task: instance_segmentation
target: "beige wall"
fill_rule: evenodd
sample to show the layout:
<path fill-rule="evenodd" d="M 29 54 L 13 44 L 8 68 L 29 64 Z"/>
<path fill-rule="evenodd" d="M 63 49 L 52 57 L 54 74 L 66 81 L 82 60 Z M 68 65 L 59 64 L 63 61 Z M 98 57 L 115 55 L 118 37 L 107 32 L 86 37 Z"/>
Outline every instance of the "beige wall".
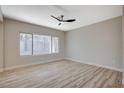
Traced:
<path fill-rule="evenodd" d="M 64 32 L 51 29 L 39 26 L 29 24 L 21 22 L 8 19 L 6 19 L 4 20 L 5 30 L 5 50 L 6 48 L 5 53 L 5 65 L 6 69 L 7 69 L 11 68 L 25 65 L 30 64 L 34 64 L 50 61 L 61 59 L 65 58 L 64 57 Z M 58 36 L 60 39 L 60 53 L 58 54 L 45 55 L 35 56 L 20 56 L 19 53 L 19 32 L 33 33 L 47 35 Z"/>
<path fill-rule="evenodd" d="M 100 65 L 105 67 L 113 69 L 120 70 L 122 69 L 122 17 L 118 17 L 113 19 L 112 19 L 98 23 L 84 27 L 71 31 L 66 33 L 66 54 L 67 58 L 74 60 L 80 61 L 80 62 L 92 64 L 96 65 Z"/>
<path fill-rule="evenodd" d="M 2 11 L 0 6 L 0 21 L 3 21 L 3 16 Z"/>
<path fill-rule="evenodd" d="M 122 22 L 122 57 L 123 61 L 122 59 L 123 65 L 123 67 L 122 65 L 123 69 L 123 80 L 122 81 L 124 85 L 124 7 L 123 5 L 123 9 Z"/>
<path fill-rule="evenodd" d="M 3 67 L 3 24 L 4 23 L 0 22 L 0 71 L 2 71 Z"/>

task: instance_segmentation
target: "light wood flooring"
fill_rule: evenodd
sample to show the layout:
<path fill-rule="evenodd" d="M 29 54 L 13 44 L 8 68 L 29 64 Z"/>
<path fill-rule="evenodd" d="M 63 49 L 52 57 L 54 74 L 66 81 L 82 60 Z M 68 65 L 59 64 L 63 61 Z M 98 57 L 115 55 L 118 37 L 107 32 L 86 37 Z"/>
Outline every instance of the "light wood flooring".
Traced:
<path fill-rule="evenodd" d="M 120 88 L 122 85 L 122 73 L 116 71 L 103 68 L 90 65 L 87 65 L 82 63 L 74 62 L 66 60 L 62 60 L 64 61 L 59 61 L 43 64 L 32 66 L 21 68 L 11 70 L 0 73 L 0 87 L 3 88 L 42 88 L 81 88 L 100 88 L 104 87 L 111 88 L 116 88 L 116 87 Z"/>

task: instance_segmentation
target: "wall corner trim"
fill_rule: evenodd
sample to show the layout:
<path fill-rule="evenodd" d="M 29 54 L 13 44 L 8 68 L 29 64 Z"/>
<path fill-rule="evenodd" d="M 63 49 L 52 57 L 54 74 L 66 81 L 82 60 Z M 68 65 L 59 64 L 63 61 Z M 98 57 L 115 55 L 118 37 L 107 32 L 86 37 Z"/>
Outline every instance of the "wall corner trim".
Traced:
<path fill-rule="evenodd" d="M 124 79 L 122 79 L 122 83 L 124 86 Z"/>

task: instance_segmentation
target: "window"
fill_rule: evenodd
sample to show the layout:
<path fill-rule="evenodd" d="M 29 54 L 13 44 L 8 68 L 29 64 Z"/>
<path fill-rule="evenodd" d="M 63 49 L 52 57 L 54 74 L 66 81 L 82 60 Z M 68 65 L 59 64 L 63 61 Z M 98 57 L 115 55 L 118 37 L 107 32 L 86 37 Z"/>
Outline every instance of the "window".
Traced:
<path fill-rule="evenodd" d="M 20 55 L 32 55 L 32 34 L 30 34 L 20 33 Z"/>
<path fill-rule="evenodd" d="M 58 53 L 59 51 L 59 38 L 57 37 L 52 37 L 52 53 Z"/>
<path fill-rule="evenodd" d="M 50 54 L 51 52 L 51 36 L 39 35 L 33 35 L 33 53 L 34 55 L 45 54 Z"/>
<path fill-rule="evenodd" d="M 59 38 L 57 37 L 52 37 L 51 39 L 51 36 L 43 35 L 37 35 L 22 33 L 20 33 L 20 55 L 39 55 L 48 54 L 55 53 L 59 53 Z"/>

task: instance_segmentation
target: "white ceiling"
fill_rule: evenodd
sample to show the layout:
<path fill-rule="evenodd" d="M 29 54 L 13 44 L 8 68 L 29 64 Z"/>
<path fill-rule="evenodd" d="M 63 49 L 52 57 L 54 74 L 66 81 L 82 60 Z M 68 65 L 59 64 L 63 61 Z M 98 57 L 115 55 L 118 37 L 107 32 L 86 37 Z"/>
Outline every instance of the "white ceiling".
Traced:
<path fill-rule="evenodd" d="M 67 31 L 71 30 L 88 25 L 103 21 L 103 20 L 107 20 L 115 17 L 123 15 L 122 14 L 122 6 L 113 5 L 101 6 L 96 5 L 94 6 L 76 5 L 63 5 L 59 6 L 55 5 L 34 5 L 30 6 L 28 5 L 24 6 L 15 5 L 17 6 L 11 5 L 12 6 L 5 5 L 7 6 L 1 6 L 2 12 L 5 17 L 21 21 L 31 23 L 48 27 L 61 30 L 63 31 Z M 58 24 L 59 22 L 51 17 L 49 16 L 53 15 L 56 16 L 63 15 L 61 14 L 65 15 L 65 19 L 75 18 L 76 20 L 75 22 L 69 23 L 64 23 L 60 26 L 58 26 Z"/>

